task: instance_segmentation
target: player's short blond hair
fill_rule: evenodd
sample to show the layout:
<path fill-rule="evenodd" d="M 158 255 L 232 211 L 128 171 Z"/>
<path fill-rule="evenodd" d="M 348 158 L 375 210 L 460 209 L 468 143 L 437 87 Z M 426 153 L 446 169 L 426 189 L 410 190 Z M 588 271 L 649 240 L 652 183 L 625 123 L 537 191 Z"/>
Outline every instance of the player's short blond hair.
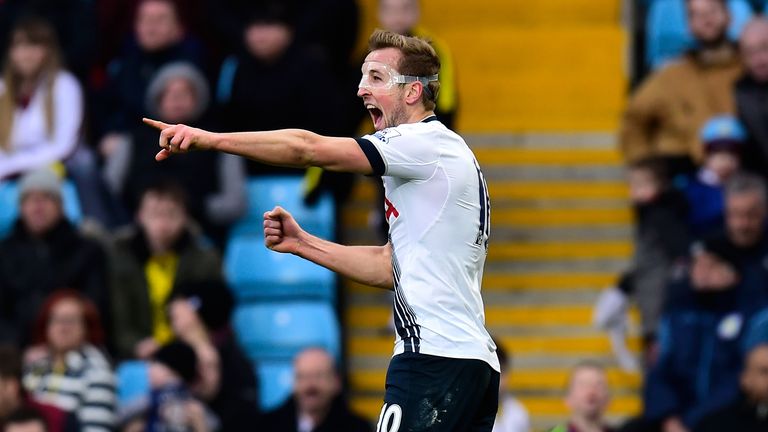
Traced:
<path fill-rule="evenodd" d="M 405 36 L 392 32 L 378 29 L 369 37 L 369 51 L 390 48 L 398 49 L 402 54 L 397 70 L 399 74 L 424 77 L 438 74 L 440 69 L 440 61 L 436 52 L 429 41 L 416 37 Z M 431 81 L 428 85 L 429 91 L 422 92 L 422 103 L 427 110 L 434 110 L 440 86 L 439 81 Z"/>

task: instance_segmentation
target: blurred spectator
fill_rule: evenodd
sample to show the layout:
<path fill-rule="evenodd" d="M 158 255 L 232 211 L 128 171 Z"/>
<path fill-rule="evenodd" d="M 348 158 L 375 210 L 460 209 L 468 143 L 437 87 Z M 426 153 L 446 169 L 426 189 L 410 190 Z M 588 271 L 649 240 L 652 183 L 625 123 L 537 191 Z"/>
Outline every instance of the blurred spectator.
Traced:
<path fill-rule="evenodd" d="M 768 20 L 764 17 L 757 17 L 747 24 L 741 36 L 740 43 L 741 53 L 746 70 L 744 75 L 736 84 L 735 95 L 738 113 L 748 132 L 749 137 L 743 153 L 743 160 L 745 168 L 763 176 L 768 176 L 768 110 L 766 106 L 768 102 Z"/>
<path fill-rule="evenodd" d="M 746 138 L 746 133 L 742 125 L 734 116 L 716 116 L 706 122 L 701 132 L 701 141 L 704 148 L 705 159 L 703 165 L 696 173 L 683 179 L 681 186 L 688 199 L 689 207 L 688 225 L 691 230 L 693 238 L 701 238 L 722 230 L 724 218 L 724 184 L 740 170 L 740 154 Z"/>
<path fill-rule="evenodd" d="M 664 299 L 664 291 L 674 263 L 687 253 L 689 240 L 687 221 L 688 207 L 684 196 L 672 186 L 663 161 L 656 159 L 644 159 L 630 164 L 627 170 L 630 197 L 635 213 L 634 255 L 632 259 L 632 268 L 616 287 L 607 289 L 600 297 L 595 307 L 595 321 L 598 326 L 610 331 L 616 348 L 616 342 L 622 340 L 626 324 L 626 310 L 629 297 L 633 297 L 640 311 L 642 334 L 647 348 L 651 347 L 654 341 Z M 621 362 L 625 367 L 633 369 L 632 361 L 625 358 Z"/>
<path fill-rule="evenodd" d="M 170 321 L 176 337 L 194 348 L 200 361 L 200 379 L 196 385 L 192 387 L 193 393 L 204 401 L 220 419 L 222 430 L 234 432 L 252 430 L 254 424 L 258 424 L 258 391 L 252 365 L 242 351 L 238 344 L 230 324 L 230 318 L 234 305 L 234 300 L 227 286 L 219 280 L 179 284 L 176 288 L 169 306 Z"/>
<path fill-rule="evenodd" d="M 191 229 L 186 205 L 186 194 L 179 184 L 169 181 L 164 181 L 148 187 L 141 196 L 136 217 L 137 225 L 119 233 L 112 248 L 110 275 L 114 313 L 114 341 L 119 356 L 123 358 L 138 357 L 146 360 L 158 346 L 172 339 L 172 330 L 167 318 L 166 306 L 174 287 L 183 282 L 222 279 L 220 256 L 214 249 L 203 245 L 202 238 Z"/>
<path fill-rule="evenodd" d="M 744 370 L 740 376 L 741 392 L 738 398 L 726 407 L 705 418 L 695 430 L 697 432 L 718 432 L 730 430 L 742 432 L 762 432 L 768 430 L 768 345 L 762 344 L 752 349 L 747 356 Z"/>
<path fill-rule="evenodd" d="M 404 35 L 420 37 L 430 41 L 437 54 L 441 64 L 440 69 L 440 89 L 435 110 L 439 120 L 450 129 L 454 129 L 458 103 L 458 89 L 455 77 L 454 65 L 451 53 L 447 45 L 419 25 L 420 17 L 420 0 L 379 0 L 378 15 L 379 23 L 383 29 Z"/>
<path fill-rule="evenodd" d="M 634 294 L 635 287 L 634 274 L 631 270 L 621 274 L 617 283 L 601 292 L 594 307 L 592 319 L 595 326 L 607 332 L 613 353 L 618 363 L 623 370 L 630 372 L 635 372 L 641 367 L 627 345 L 626 336 L 629 325 L 628 313 L 629 297 Z M 655 340 L 655 325 L 653 334 L 646 333 L 648 325 L 642 323 L 644 331 L 644 348 L 646 357 Z M 658 289 L 663 296 L 663 286 Z M 661 278 L 657 282 L 662 283 Z"/>
<path fill-rule="evenodd" d="M 186 33 L 179 16 L 179 5 L 173 0 L 141 0 L 137 7 L 133 30 L 135 36 L 127 45 L 120 56 L 109 64 L 106 87 L 94 112 L 98 130 L 97 135 L 102 136 L 99 146 L 101 150 L 117 145 L 112 141 L 121 141 L 125 137 L 120 137 L 119 133 L 125 133 L 140 124 L 141 118 L 145 113 L 145 97 L 149 83 L 159 69 L 165 64 L 176 61 L 187 61 L 202 66 L 203 58 L 202 48 L 198 42 Z"/>
<path fill-rule="evenodd" d="M 284 4 L 272 2 L 255 11 L 252 19 L 245 28 L 243 34 L 245 51 L 226 59 L 219 78 L 217 99 L 221 106 L 224 127 L 228 130 L 270 130 L 290 128 L 304 128 L 323 134 L 339 134 L 342 120 L 338 114 L 341 96 L 338 90 L 338 86 L 327 59 L 322 51 L 303 45 L 296 40 L 294 22 Z M 270 167 L 252 162 L 248 162 L 248 173 L 252 175 L 277 172 L 301 174 L 300 170 Z"/>
<path fill-rule="evenodd" d="M 74 153 L 81 139 L 81 129 L 83 121 L 83 99 L 81 87 L 76 78 L 62 68 L 60 50 L 54 29 L 47 22 L 37 18 L 29 18 L 19 22 L 11 33 L 8 58 L 0 85 L 0 180 L 29 170 L 61 162 Z"/>
<path fill-rule="evenodd" d="M 295 26 L 297 40 L 303 45 L 311 45 L 322 50 L 332 65 L 335 73 L 343 73 L 349 65 L 351 54 L 357 40 L 358 22 L 359 22 L 357 1 L 353 0 L 285 0 L 278 2 L 283 5 Z M 264 6 L 276 1 L 272 0 L 207 0 L 206 14 L 220 41 L 228 52 L 235 52 L 242 48 L 244 31 Z"/>
<path fill-rule="evenodd" d="M 36 401 L 28 396 L 22 385 L 22 366 L 21 355 L 13 345 L 5 344 L 0 346 L 0 426 L 7 421 L 19 410 L 32 409 L 43 415 L 49 432 L 80 432 L 80 427 L 76 416 L 55 406 Z"/>
<path fill-rule="evenodd" d="M 38 314 L 36 322 L 36 345 L 29 349 L 25 356 L 24 386 L 34 398 L 51 404 L 63 410 L 76 414 L 84 430 L 95 431 L 110 431 L 115 427 L 116 395 L 114 373 L 108 360 L 99 348 L 105 344 L 104 333 L 96 306 L 76 291 L 64 289 L 55 292 L 48 298 Z"/>
<path fill-rule="evenodd" d="M 624 115 L 619 137 L 620 146 L 626 160 L 632 162 L 652 156 L 664 158 L 668 162 L 671 176 L 693 170 L 693 163 L 700 163 L 703 159 L 703 153 L 698 138 L 698 134 L 705 121 L 715 115 L 735 112 L 733 85 L 742 70 L 736 47 L 727 40 L 726 33 L 729 22 L 729 13 L 724 0 L 686 0 L 689 28 L 699 46 L 675 62 L 654 73 L 643 82 L 632 97 Z"/>
<path fill-rule="evenodd" d="M 512 360 L 509 356 L 496 338 L 495 342 L 496 350 L 501 367 L 501 384 L 499 390 L 499 406 L 496 418 L 492 432 L 526 432 L 530 431 L 530 422 L 528 413 L 526 409 L 511 393 L 509 386 L 509 376 L 512 366 Z"/>
<path fill-rule="evenodd" d="M 48 432 L 51 430 L 47 425 L 45 417 L 39 411 L 29 408 L 22 408 L 10 414 L 3 424 L 2 432 Z"/>
<path fill-rule="evenodd" d="M 127 136 L 128 140 L 110 151 L 105 173 L 112 190 L 127 207 L 129 214 L 134 213 L 142 191 L 149 185 L 166 178 L 173 178 L 180 182 L 188 193 L 190 214 L 201 223 L 204 231 L 222 245 L 229 225 L 243 214 L 246 204 L 244 159 L 234 155 L 199 152 L 190 154 L 188 158 L 179 158 L 159 164 L 153 159 L 158 150 L 156 132 L 142 123 Z M 176 62 L 162 67 L 150 83 L 146 98 L 146 112 L 153 117 L 170 124 L 183 123 L 196 127 L 210 128 L 210 121 L 207 115 L 210 98 L 209 87 L 202 73 L 192 63 Z M 199 175 L 204 172 L 211 175 Z"/>
<path fill-rule="evenodd" d="M 726 228 L 725 233 L 705 239 L 706 247 L 718 251 L 736 265 L 742 279 L 742 284 L 755 305 L 761 305 L 758 301 L 768 293 L 768 269 L 764 266 L 768 259 L 768 233 L 766 233 L 766 218 L 768 214 L 768 204 L 766 196 L 766 185 L 761 177 L 751 174 L 737 174 L 725 186 L 725 208 Z"/>
<path fill-rule="evenodd" d="M 610 400 L 610 394 L 606 372 L 602 366 L 597 363 L 589 361 L 584 361 L 575 366 L 572 370 L 568 382 L 567 393 L 565 401 L 570 414 L 567 422 L 554 428 L 549 432 L 606 432 L 614 430 L 605 424 L 604 415 Z"/>
<path fill-rule="evenodd" d="M 154 353 L 149 368 L 149 376 L 151 391 L 150 400 L 143 430 L 149 432 L 177 431 L 182 432 L 206 432 L 216 430 L 217 420 L 208 416 L 205 406 L 193 397 L 190 391 L 190 387 L 197 379 L 198 360 L 193 348 L 182 342 L 172 342 L 163 346 Z"/>
<path fill-rule="evenodd" d="M 714 243 L 707 243 L 693 248 L 692 264 L 686 276 L 673 282 L 669 288 L 670 296 L 659 334 L 659 358 L 649 372 L 644 389 L 645 419 L 649 422 L 643 430 L 658 430 L 666 432 L 689 431 L 698 425 L 703 417 L 727 404 L 738 393 L 738 375 L 743 359 L 743 347 L 753 318 L 757 312 L 768 304 L 768 296 L 764 285 L 750 286 L 753 281 L 740 271 L 743 267 L 738 257 Z"/>
<path fill-rule="evenodd" d="M 59 287 L 68 287 L 78 290 L 95 302 L 105 319 L 109 318 L 109 291 L 107 285 L 107 268 L 106 255 L 98 243 L 82 236 L 63 214 L 61 181 L 51 169 L 40 169 L 25 174 L 19 182 L 20 216 L 8 238 L 0 243 L 0 340 L 14 342 L 22 346 L 30 341 L 30 326 L 45 297 Z"/>
<path fill-rule="evenodd" d="M 333 432 L 337 431 L 354 432 L 372 432 L 373 428 L 369 422 L 350 411 L 341 395 L 341 380 L 336 369 L 332 355 L 322 348 L 308 348 L 297 355 L 294 360 L 294 389 L 293 396 L 275 410 L 266 414 L 263 424 L 265 432 Z"/>
<path fill-rule="evenodd" d="M 93 36 L 96 31 L 96 2 L 79 0 L 4 0 L 0 5 L 0 47 L 7 47 L 10 32 L 16 23 L 30 16 L 38 16 L 49 22 L 55 30 L 62 47 L 63 62 L 81 81 L 86 78 L 93 63 L 96 46 L 100 39 Z M 0 64 L 4 63 L 7 58 L 0 55 Z"/>

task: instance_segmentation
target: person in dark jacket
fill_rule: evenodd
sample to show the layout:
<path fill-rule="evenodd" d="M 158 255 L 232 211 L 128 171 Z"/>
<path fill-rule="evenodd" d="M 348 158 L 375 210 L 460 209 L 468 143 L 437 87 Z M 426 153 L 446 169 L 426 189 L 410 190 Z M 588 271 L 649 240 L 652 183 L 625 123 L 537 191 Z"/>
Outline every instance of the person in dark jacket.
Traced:
<path fill-rule="evenodd" d="M 173 0 L 140 0 L 136 10 L 134 25 L 134 37 L 124 46 L 122 54 L 107 66 L 107 78 L 105 86 L 98 96 L 98 105 L 92 110 L 96 118 L 94 122 L 101 130 L 96 131 L 97 136 L 102 137 L 99 147 L 102 152 L 108 152 L 120 133 L 124 133 L 139 123 L 141 117 L 145 112 L 145 95 L 151 79 L 162 66 L 175 61 L 187 61 L 200 66 L 205 62 L 201 43 L 186 32 L 180 17 L 177 2 Z"/>
<path fill-rule="evenodd" d="M 0 243 L 0 341 L 15 343 L 23 346 L 29 342 L 32 322 L 45 297 L 58 288 L 66 287 L 80 291 L 96 304 L 105 315 L 109 314 L 109 291 L 107 287 L 106 254 L 98 243 L 81 235 L 65 217 L 62 206 L 61 181 L 55 172 L 47 168 L 29 172 L 23 176 L 19 183 L 20 217 L 9 237 Z"/>
<path fill-rule="evenodd" d="M 258 420 L 258 391 L 253 367 L 239 346 L 230 324 L 230 318 L 234 305 L 234 299 L 228 287 L 220 279 L 210 281 L 188 282 L 177 285 L 168 308 L 170 322 L 176 337 L 194 348 L 200 361 L 199 373 L 201 378 L 192 388 L 193 393 L 207 404 L 220 420 L 222 430 L 230 432 L 251 431 Z"/>
<path fill-rule="evenodd" d="M 137 226 L 129 228 L 118 234 L 111 249 L 110 274 L 114 315 L 114 341 L 119 358 L 147 358 L 162 344 L 172 340 L 173 332 L 167 318 L 166 307 L 175 286 L 186 281 L 213 280 L 223 278 L 219 253 L 213 248 L 206 246 L 200 237 L 190 227 L 184 190 L 176 182 L 162 181 L 148 187 L 142 196 L 137 214 Z"/>
<path fill-rule="evenodd" d="M 349 410 L 341 396 L 341 381 L 335 368 L 333 357 L 325 350 L 318 348 L 308 348 L 297 355 L 294 361 L 294 394 L 281 406 L 265 415 L 263 424 L 265 432 L 372 432 L 372 424 Z"/>
<path fill-rule="evenodd" d="M 748 354 L 744 370 L 741 375 L 741 393 L 737 399 L 727 406 L 702 420 L 701 425 L 695 429 L 695 432 L 719 432 L 731 430 L 741 432 L 762 432 L 768 430 L 768 344 L 764 343 L 753 348 Z"/>
<path fill-rule="evenodd" d="M 764 17 L 757 17 L 748 23 L 743 30 L 740 40 L 740 49 L 746 72 L 735 85 L 735 96 L 738 115 L 748 131 L 749 139 L 746 144 L 742 157 L 745 168 L 763 176 L 768 176 L 768 20 Z"/>
<path fill-rule="evenodd" d="M 739 373 L 744 357 L 744 345 L 756 314 L 768 304 L 768 297 L 764 286 L 750 286 L 752 279 L 737 272 L 740 267 L 734 256 L 712 243 L 694 249 L 689 275 L 673 282 L 669 289 L 669 298 L 659 331 L 659 359 L 648 373 L 643 394 L 645 410 L 644 417 L 649 423 L 646 430 L 693 430 L 705 416 L 723 407 L 738 394 Z"/>

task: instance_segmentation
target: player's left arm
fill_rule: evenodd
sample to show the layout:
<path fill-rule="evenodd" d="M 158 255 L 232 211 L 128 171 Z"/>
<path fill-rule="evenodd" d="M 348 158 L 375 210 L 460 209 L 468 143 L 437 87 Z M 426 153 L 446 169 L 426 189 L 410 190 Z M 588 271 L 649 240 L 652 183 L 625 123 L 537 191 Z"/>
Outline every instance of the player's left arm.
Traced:
<path fill-rule="evenodd" d="M 347 246 L 321 239 L 308 233 L 300 228 L 288 211 L 276 206 L 274 209 L 264 214 L 264 230 L 266 246 L 275 251 L 294 254 L 324 267 L 352 280 L 366 285 L 393 290 L 394 284 L 391 260 L 392 252 L 390 243 L 380 246 Z"/>
<path fill-rule="evenodd" d="M 164 160 L 176 153 L 185 153 L 192 150 L 214 150 L 246 157 L 264 164 L 299 168 L 305 168 L 313 166 L 335 171 L 369 174 L 373 172 L 369 161 L 358 144 L 353 138 L 323 136 L 310 131 L 299 129 L 288 129 L 269 131 L 225 133 L 217 133 L 181 124 L 170 125 L 156 120 L 144 118 L 145 123 L 160 130 L 159 145 L 161 149 L 155 158 L 159 161 Z"/>

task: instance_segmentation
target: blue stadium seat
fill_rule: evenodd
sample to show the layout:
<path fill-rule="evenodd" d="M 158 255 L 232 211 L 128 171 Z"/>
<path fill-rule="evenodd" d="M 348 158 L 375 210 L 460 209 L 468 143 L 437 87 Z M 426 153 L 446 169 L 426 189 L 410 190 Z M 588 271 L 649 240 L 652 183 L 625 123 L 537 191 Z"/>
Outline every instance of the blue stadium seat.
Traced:
<path fill-rule="evenodd" d="M 259 362 L 267 360 L 286 360 L 291 359 L 304 348 L 311 346 L 322 347 L 339 358 L 340 348 L 340 337 L 338 320 L 331 305 L 326 302 L 303 302 L 269 302 L 241 305 L 235 310 L 233 322 L 240 344 L 252 360 Z"/>
<path fill-rule="evenodd" d="M 273 361 L 265 360 L 257 363 L 255 372 L 259 382 L 259 391 L 260 399 L 259 404 L 262 411 L 268 411 L 279 407 L 292 394 L 293 378 L 293 364 L 292 360 L 285 360 Z"/>
<path fill-rule="evenodd" d="M 263 227 L 263 213 L 270 210 L 279 205 L 291 213 L 306 231 L 325 239 L 332 239 L 335 231 L 335 210 L 332 196 L 328 193 L 324 193 L 315 205 L 309 207 L 303 203 L 303 177 L 286 175 L 284 176 L 259 176 L 250 178 L 247 185 L 248 207 L 246 214 L 234 227 L 232 232 L 236 235 L 246 233 L 262 233 Z"/>
<path fill-rule="evenodd" d="M 0 183 L 0 238 L 4 237 L 12 227 L 18 216 L 19 209 L 18 206 L 18 184 L 14 181 L 5 181 Z M 64 180 L 62 187 L 64 212 L 68 219 L 74 223 L 79 223 L 82 219 L 82 212 L 79 197 L 74 184 L 68 180 Z"/>
<path fill-rule="evenodd" d="M 656 69 L 678 56 L 695 44 L 694 40 L 688 29 L 687 16 L 685 6 L 685 0 L 654 0 L 650 4 L 646 18 L 646 64 L 652 69 Z M 744 26 L 753 15 L 753 9 L 747 0 L 728 0 L 728 5 L 731 16 L 731 21 L 728 31 L 729 39 L 737 40 Z"/>
<path fill-rule="evenodd" d="M 272 299 L 305 298 L 319 299 L 334 302 L 337 278 L 333 272 L 311 262 L 290 254 L 283 254 L 269 250 L 264 244 L 263 234 L 241 235 L 231 238 L 226 247 L 224 259 L 224 269 L 226 277 L 236 297 L 240 301 Z"/>
<path fill-rule="evenodd" d="M 125 361 L 120 363 L 116 368 L 118 405 L 122 407 L 128 406 L 149 395 L 150 389 L 148 371 L 148 366 L 147 362 L 135 360 L 136 361 Z"/>

